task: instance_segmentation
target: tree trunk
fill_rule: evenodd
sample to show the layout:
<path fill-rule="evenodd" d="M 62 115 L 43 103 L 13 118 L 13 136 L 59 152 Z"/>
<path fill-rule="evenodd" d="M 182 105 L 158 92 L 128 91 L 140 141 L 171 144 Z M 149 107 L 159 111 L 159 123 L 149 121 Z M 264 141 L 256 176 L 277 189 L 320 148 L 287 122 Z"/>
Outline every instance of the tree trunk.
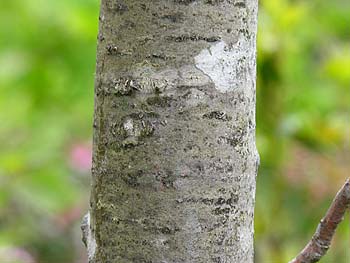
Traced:
<path fill-rule="evenodd" d="M 95 89 L 94 146 L 92 177 L 91 209 L 83 226 L 90 262 L 97 263 L 152 262 L 156 263 L 203 262 L 253 262 L 253 221 L 256 177 L 258 164 L 258 156 L 255 145 L 255 97 L 257 0 L 162 0 L 145 1 L 127 0 L 102 0 L 101 6 Z"/>

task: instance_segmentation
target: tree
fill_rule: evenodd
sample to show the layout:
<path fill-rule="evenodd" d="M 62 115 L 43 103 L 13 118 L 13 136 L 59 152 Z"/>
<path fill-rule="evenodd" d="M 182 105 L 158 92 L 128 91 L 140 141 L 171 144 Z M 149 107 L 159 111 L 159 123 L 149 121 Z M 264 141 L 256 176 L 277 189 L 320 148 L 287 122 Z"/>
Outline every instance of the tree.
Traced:
<path fill-rule="evenodd" d="M 256 175 L 259 160 L 255 144 L 255 99 L 257 0 L 170 0 L 164 1 L 102 0 L 98 40 L 95 92 L 94 134 L 91 207 L 83 225 L 84 239 L 88 247 L 89 261 L 94 263 L 127 262 L 253 262 L 253 223 Z"/>

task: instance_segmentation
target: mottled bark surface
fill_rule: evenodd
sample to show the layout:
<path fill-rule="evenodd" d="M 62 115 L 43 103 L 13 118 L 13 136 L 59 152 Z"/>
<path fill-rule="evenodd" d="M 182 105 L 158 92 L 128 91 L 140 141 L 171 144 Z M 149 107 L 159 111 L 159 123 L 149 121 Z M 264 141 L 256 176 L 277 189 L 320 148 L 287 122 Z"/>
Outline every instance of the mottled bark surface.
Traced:
<path fill-rule="evenodd" d="M 89 223 L 86 238 L 89 249 L 90 261 L 96 263 L 159 262 L 253 262 L 253 222 L 255 187 L 258 159 L 255 144 L 255 87 L 256 69 L 255 54 L 257 7 L 257 0 L 174 0 L 134 1 L 102 0 L 101 7 L 95 90 L 93 178 L 90 215 L 85 221 Z"/>

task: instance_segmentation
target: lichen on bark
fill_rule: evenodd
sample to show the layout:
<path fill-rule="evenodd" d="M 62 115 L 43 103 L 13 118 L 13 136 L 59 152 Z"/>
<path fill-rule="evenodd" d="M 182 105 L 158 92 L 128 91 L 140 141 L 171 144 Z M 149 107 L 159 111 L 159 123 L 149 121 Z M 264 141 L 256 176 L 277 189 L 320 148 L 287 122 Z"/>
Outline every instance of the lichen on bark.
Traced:
<path fill-rule="evenodd" d="M 137 1 L 133 0 L 118 1 L 102 0 L 97 55 L 95 91 L 94 138 L 90 219 L 92 237 L 96 240 L 96 249 L 90 263 L 163 262 L 253 262 L 253 219 L 256 178 L 258 158 L 255 145 L 255 48 L 257 1 L 253 0 L 242 1 L 226 0 L 215 1 L 201 0 L 182 1 L 176 0 Z"/>

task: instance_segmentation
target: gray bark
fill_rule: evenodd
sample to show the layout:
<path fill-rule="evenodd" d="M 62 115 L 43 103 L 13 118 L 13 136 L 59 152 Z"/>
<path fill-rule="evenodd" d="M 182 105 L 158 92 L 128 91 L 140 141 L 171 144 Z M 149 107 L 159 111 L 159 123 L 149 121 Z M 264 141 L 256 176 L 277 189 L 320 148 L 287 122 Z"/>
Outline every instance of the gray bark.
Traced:
<path fill-rule="evenodd" d="M 87 244 L 90 262 L 97 263 L 152 262 L 156 263 L 201 262 L 253 262 L 253 220 L 256 176 L 258 164 L 258 156 L 255 145 L 255 97 L 257 0 L 162 0 L 147 1 L 125 0 L 102 0 L 101 6 L 95 89 L 94 140 L 92 178 L 91 209 L 84 221 L 84 239 Z"/>

